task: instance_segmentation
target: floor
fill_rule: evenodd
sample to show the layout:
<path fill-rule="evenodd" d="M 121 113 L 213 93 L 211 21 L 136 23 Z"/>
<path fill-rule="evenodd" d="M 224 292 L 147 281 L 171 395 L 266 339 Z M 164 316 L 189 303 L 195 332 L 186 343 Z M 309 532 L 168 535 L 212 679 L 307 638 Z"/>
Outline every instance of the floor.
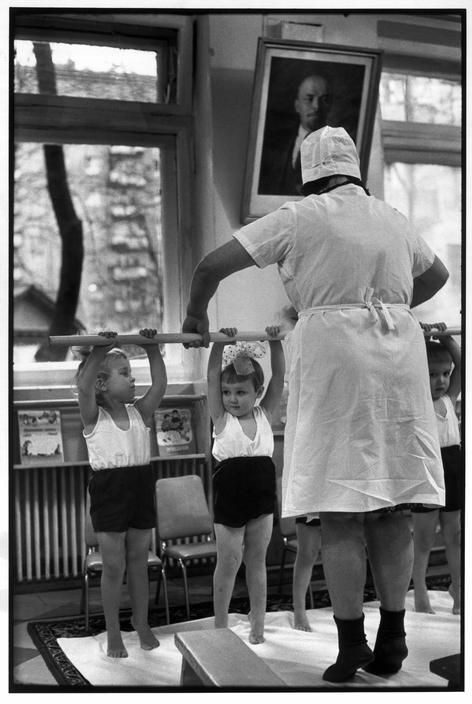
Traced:
<path fill-rule="evenodd" d="M 12 631 L 10 642 L 10 664 L 13 682 L 24 685 L 56 686 L 57 682 L 49 671 L 42 657 L 36 649 L 27 632 L 28 621 L 74 616 L 80 615 L 81 592 L 80 588 L 69 588 L 59 590 L 28 593 L 14 595 L 10 615 Z M 194 603 L 211 601 L 211 576 L 207 574 L 190 577 L 191 600 Z M 169 580 L 169 606 L 175 606 L 184 604 L 184 595 L 181 579 L 176 578 Z M 98 586 L 90 590 L 90 612 L 101 611 L 100 590 Z M 278 583 L 279 571 L 268 574 L 268 592 L 278 595 L 279 587 Z M 246 596 L 247 592 L 243 575 L 237 577 L 234 596 Z M 283 593 L 289 597 L 291 573 L 287 568 L 284 577 Z M 447 566 L 441 565 L 429 567 L 428 574 L 447 574 Z M 313 590 L 325 588 L 325 584 L 323 579 L 312 583 Z M 124 586 L 122 602 L 123 608 L 130 607 Z M 152 607 L 155 593 L 154 582 L 151 586 L 150 605 Z"/>
<path fill-rule="evenodd" d="M 57 682 L 49 671 L 42 657 L 36 649 L 27 632 L 28 621 L 74 616 L 80 615 L 81 592 L 80 588 L 67 589 L 20 594 L 15 594 L 12 601 L 11 618 L 12 628 L 10 656 L 10 665 L 12 669 L 12 679 L 16 684 L 55 686 Z M 211 575 L 200 575 L 189 578 L 191 601 L 194 603 L 211 601 Z M 176 578 L 168 581 L 169 601 L 170 607 L 185 603 L 181 580 Z M 98 586 L 90 590 L 90 612 L 101 611 L 100 591 Z M 234 596 L 245 596 L 247 593 L 243 577 L 238 577 L 234 592 Z M 122 608 L 129 607 L 125 586 L 123 591 Z M 155 583 L 151 584 L 150 605 L 152 609 Z M 269 579 L 269 589 L 276 589 L 275 579 Z"/>

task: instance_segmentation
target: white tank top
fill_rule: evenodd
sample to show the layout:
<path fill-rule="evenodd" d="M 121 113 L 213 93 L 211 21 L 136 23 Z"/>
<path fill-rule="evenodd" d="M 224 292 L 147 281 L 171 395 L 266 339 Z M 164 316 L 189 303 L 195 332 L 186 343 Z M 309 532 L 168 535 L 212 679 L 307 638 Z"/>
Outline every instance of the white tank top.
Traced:
<path fill-rule="evenodd" d="M 133 404 L 125 404 L 129 420 L 129 427 L 126 431 L 118 427 L 108 412 L 100 406 L 97 422 L 92 431 L 87 434 L 83 430 L 83 435 L 86 441 L 88 452 L 89 462 L 93 470 L 141 465 L 147 465 L 150 461 L 150 428 L 145 425 L 141 415 Z"/>
<path fill-rule="evenodd" d="M 446 394 L 433 402 L 434 406 L 438 429 L 440 447 L 447 447 L 461 444 L 460 432 L 458 420 L 451 398 Z"/>
<path fill-rule="evenodd" d="M 265 413 L 260 406 L 255 406 L 253 410 L 256 423 L 256 433 L 253 441 L 245 434 L 237 417 L 233 416 L 229 413 L 225 413 L 225 425 L 222 431 L 218 434 L 213 433 L 214 442 L 212 452 L 213 455 L 217 461 L 222 461 L 226 459 L 237 457 L 266 456 L 272 457 L 274 449 L 274 442 L 272 429 Z"/>

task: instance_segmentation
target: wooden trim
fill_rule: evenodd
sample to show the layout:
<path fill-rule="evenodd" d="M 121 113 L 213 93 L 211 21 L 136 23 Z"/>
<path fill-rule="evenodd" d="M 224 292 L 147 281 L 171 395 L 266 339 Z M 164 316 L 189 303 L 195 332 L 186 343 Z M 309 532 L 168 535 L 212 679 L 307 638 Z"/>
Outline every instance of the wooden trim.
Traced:
<path fill-rule="evenodd" d="M 402 161 L 408 163 L 433 163 L 460 167 L 462 163 L 462 153 L 461 128 L 457 127 L 419 123 L 390 121 L 382 120 L 382 137 L 385 162 L 390 163 L 397 161 Z"/>

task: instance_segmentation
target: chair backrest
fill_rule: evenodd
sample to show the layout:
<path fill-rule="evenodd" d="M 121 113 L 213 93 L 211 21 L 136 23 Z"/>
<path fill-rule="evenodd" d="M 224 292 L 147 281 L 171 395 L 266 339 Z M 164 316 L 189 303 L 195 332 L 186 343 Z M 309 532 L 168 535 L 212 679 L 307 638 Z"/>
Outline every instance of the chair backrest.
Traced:
<path fill-rule="evenodd" d="M 165 540 L 213 533 L 213 523 L 209 511 L 202 480 L 198 475 L 187 475 L 183 476 L 158 479 L 156 483 L 157 515 L 157 529 L 159 540 Z"/>

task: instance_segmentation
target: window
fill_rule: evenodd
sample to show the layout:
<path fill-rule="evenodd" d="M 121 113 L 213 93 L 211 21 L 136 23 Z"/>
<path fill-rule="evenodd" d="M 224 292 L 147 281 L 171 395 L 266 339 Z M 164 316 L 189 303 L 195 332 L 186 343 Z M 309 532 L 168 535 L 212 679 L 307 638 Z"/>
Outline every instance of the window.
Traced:
<path fill-rule="evenodd" d="M 385 200 L 395 207 L 409 219 L 415 232 L 425 239 L 450 271 L 450 278 L 442 290 L 433 299 L 414 309 L 416 317 L 423 322 L 445 322 L 451 327 L 459 326 L 461 314 L 461 134 L 462 96 L 459 65 L 456 75 L 441 76 L 427 73 L 427 67 L 418 72 L 418 62 L 412 59 L 409 70 L 404 66 L 409 63 L 402 56 L 402 70 L 389 67 L 389 56 L 384 63 L 379 96 L 382 119 L 382 132 L 385 162 L 384 181 Z"/>
<path fill-rule="evenodd" d="M 112 329 L 125 333 L 151 326 L 166 332 L 179 329 L 182 307 L 180 282 L 190 276 L 191 257 L 181 255 L 190 250 L 187 224 L 190 220 L 189 147 L 191 136 L 191 27 L 189 18 L 131 13 L 41 13 L 17 9 L 13 16 L 14 108 L 13 242 L 14 365 L 50 359 L 41 347 L 49 334 L 67 334 Z M 181 347 L 167 345 L 166 362 L 181 368 Z"/>

